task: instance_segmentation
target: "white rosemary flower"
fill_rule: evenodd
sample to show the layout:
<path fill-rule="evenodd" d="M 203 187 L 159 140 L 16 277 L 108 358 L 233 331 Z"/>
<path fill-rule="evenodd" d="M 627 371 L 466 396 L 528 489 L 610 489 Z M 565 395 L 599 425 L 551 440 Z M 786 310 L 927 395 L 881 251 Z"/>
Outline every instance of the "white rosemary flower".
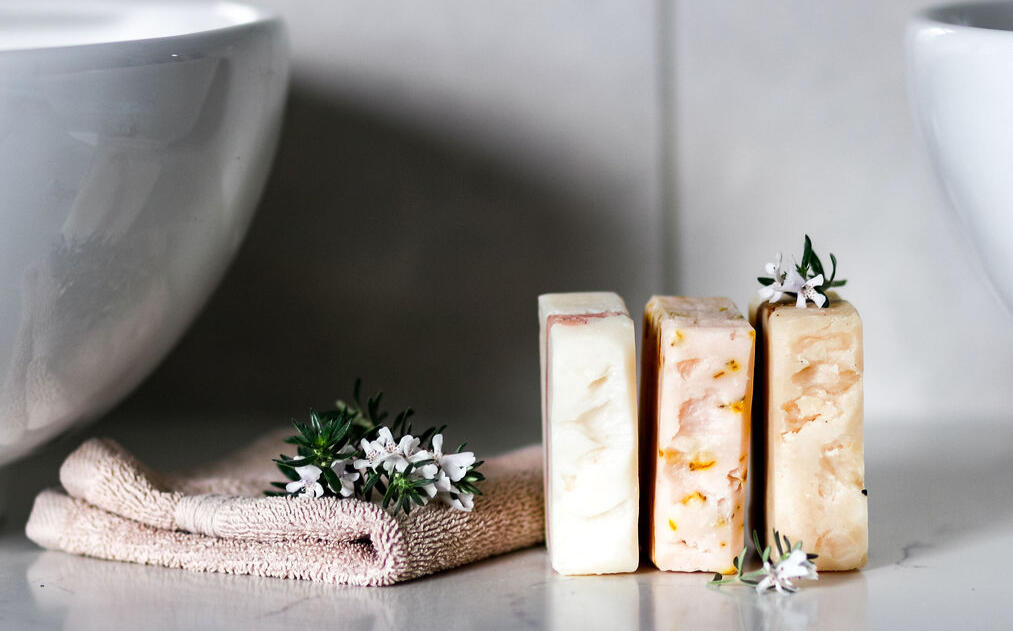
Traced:
<path fill-rule="evenodd" d="M 467 512 L 473 511 L 474 503 L 474 495 L 470 493 L 461 493 L 454 497 L 452 496 L 449 503 L 455 509 Z"/>
<path fill-rule="evenodd" d="M 467 472 L 468 468 L 472 466 L 476 461 L 474 453 L 469 451 L 456 453 L 444 454 L 442 449 L 443 445 L 443 438 L 442 434 L 436 434 L 432 439 L 433 454 L 432 456 L 441 471 L 445 472 L 451 482 L 456 482 L 462 479 Z"/>
<path fill-rule="evenodd" d="M 415 466 L 414 471 L 421 478 L 429 480 L 433 480 L 439 473 L 439 468 L 437 464 L 432 462 L 418 466 L 418 463 L 433 459 L 433 456 L 426 450 L 418 450 L 407 455 L 407 461 Z M 398 468 L 399 471 L 403 471 L 407 466 Z"/>
<path fill-rule="evenodd" d="M 806 553 L 800 547 L 796 547 L 791 553 L 773 565 L 769 561 L 764 563 L 765 576 L 756 584 L 757 593 L 761 593 L 767 590 L 774 589 L 781 593 L 794 592 L 798 589 L 792 582 L 793 579 L 817 579 L 818 575 L 814 564 L 808 560 Z"/>
<path fill-rule="evenodd" d="M 786 272 L 781 270 L 782 256 L 779 251 L 775 262 L 765 264 L 765 271 L 772 275 L 773 281 L 770 285 L 759 288 L 758 293 L 761 299 L 774 303 L 778 302 L 788 293 L 795 293 L 803 286 L 804 281 L 794 266 L 789 266 Z"/>
<path fill-rule="evenodd" d="M 333 491 L 339 494 L 343 497 L 351 497 L 354 493 L 354 483 L 360 478 L 360 473 L 353 469 L 349 469 L 346 461 L 337 460 L 332 463 L 331 467 L 337 476 L 340 483 L 340 488 L 336 489 L 332 488 Z"/>
<path fill-rule="evenodd" d="M 360 442 L 361 449 L 366 457 L 354 460 L 351 466 L 363 473 L 367 469 L 375 469 L 382 464 L 387 455 L 386 450 L 375 441 L 370 441 L 364 438 Z"/>
<path fill-rule="evenodd" d="M 303 465 L 293 469 L 300 477 L 300 479 L 289 483 L 285 487 L 287 492 L 291 494 L 297 494 L 301 496 L 319 498 L 325 493 L 323 487 L 318 481 L 322 472 L 321 469 L 313 465 Z"/>
<path fill-rule="evenodd" d="M 816 290 L 824 284 L 824 278 L 822 274 L 819 274 L 813 278 L 807 280 L 796 290 L 797 294 L 796 307 L 806 309 L 806 300 L 811 301 L 821 309 L 828 299 Z"/>
<path fill-rule="evenodd" d="M 779 280 L 783 278 L 783 273 L 781 269 L 782 261 L 783 256 L 781 252 L 777 252 L 774 262 L 766 263 L 764 267 L 766 273 L 776 280 Z"/>

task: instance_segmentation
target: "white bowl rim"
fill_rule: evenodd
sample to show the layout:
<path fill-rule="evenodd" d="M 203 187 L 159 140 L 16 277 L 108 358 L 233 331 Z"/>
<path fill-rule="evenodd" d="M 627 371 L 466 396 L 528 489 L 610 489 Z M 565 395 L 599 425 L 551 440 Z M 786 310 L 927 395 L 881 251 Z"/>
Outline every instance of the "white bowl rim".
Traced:
<path fill-rule="evenodd" d="M 282 22 L 279 15 L 272 10 L 231 0 L 215 0 L 211 2 L 198 2 L 191 0 L 168 2 L 164 0 L 134 0 L 128 3 L 120 2 L 81 0 L 74 2 L 48 2 L 44 0 L 39 2 L 26 2 L 0 5 L 0 8 L 16 8 L 20 6 L 43 7 L 72 6 L 77 9 L 95 9 L 100 6 L 108 8 L 116 5 L 129 6 L 132 11 L 156 6 L 173 10 L 178 9 L 212 11 L 216 8 L 230 7 L 245 14 L 245 18 L 217 26 L 210 26 L 146 37 L 128 37 L 112 38 L 102 41 L 33 46 L 0 47 L 0 58 L 25 54 L 36 54 L 52 52 L 92 51 L 127 46 L 182 42 L 196 38 L 215 37 L 240 32 L 263 25 Z"/>
<path fill-rule="evenodd" d="M 954 31 L 959 31 L 985 33 L 991 33 L 1004 37 L 1013 37 L 1013 2 L 1007 0 L 993 1 L 966 2 L 955 2 L 924 8 L 914 13 L 911 18 L 912 22 L 941 27 Z M 982 10 L 1009 9 L 1009 22 L 1004 26 L 989 26 L 977 24 L 969 24 L 961 22 L 961 16 L 971 14 L 979 14 Z"/>

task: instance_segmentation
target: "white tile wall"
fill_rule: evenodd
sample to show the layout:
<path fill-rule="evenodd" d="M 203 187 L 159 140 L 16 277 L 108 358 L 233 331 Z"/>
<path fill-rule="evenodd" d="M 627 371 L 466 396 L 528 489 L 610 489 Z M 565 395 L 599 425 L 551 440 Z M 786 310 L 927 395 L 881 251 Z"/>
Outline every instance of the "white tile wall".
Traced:
<path fill-rule="evenodd" d="M 1009 384 L 1013 374 L 1013 320 L 992 294 L 962 228 L 944 204 L 907 108 L 902 36 L 907 16 L 925 2 L 770 0 L 743 2 L 717 0 L 709 2 L 680 1 L 671 26 L 674 60 L 675 124 L 670 134 L 677 154 L 674 236 L 678 284 L 686 291 L 749 295 L 752 277 L 777 249 L 801 252 L 800 233 L 808 230 L 821 250 L 834 250 L 850 283 L 845 292 L 863 314 L 865 329 L 867 414 L 918 419 L 957 413 L 959 418 L 1008 413 Z"/>
<path fill-rule="evenodd" d="M 847 293 L 866 319 L 867 411 L 873 419 L 931 419 L 952 412 L 975 416 L 1005 413 L 1013 367 L 1013 321 L 992 297 L 958 224 L 946 210 L 913 129 L 905 97 L 902 39 L 905 18 L 920 2 L 594 0 L 482 2 L 475 0 L 262 0 L 289 22 L 294 64 L 292 99 L 279 161 L 251 235 L 223 288 L 178 350 L 135 399 L 134 405 L 251 408 L 297 413 L 329 396 L 358 372 L 436 417 L 490 431 L 485 444 L 518 444 L 538 437 L 535 293 L 608 287 L 623 292 L 635 313 L 652 292 L 730 295 L 744 307 L 755 289 L 754 277 L 776 250 L 797 251 L 804 230 L 841 260 Z M 216 389 L 192 366 L 215 362 Z"/>

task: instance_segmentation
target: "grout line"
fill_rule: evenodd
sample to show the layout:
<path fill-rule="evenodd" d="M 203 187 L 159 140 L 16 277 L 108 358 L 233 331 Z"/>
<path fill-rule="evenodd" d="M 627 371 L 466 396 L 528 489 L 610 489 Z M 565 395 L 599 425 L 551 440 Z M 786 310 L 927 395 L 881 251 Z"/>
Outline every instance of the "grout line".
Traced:
<path fill-rule="evenodd" d="M 675 234 L 676 190 L 674 137 L 675 133 L 674 94 L 675 73 L 673 21 L 676 13 L 675 0 L 656 0 L 656 53 L 658 113 L 659 132 L 658 137 L 658 159 L 660 198 L 660 226 L 659 235 L 662 266 L 662 293 L 675 294 L 680 274 L 676 269 Z"/>

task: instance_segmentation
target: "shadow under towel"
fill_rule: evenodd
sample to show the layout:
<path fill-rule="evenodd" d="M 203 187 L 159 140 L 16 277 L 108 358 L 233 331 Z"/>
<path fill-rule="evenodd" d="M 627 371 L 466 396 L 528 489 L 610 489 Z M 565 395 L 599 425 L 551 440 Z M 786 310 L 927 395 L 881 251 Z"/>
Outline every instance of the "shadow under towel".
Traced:
<path fill-rule="evenodd" d="M 148 469 L 112 439 L 90 439 L 67 457 L 59 472 L 63 490 L 44 490 L 36 499 L 25 530 L 28 537 L 42 547 L 100 558 L 201 571 L 305 579 L 356 585 L 390 585 L 530 546 L 545 540 L 541 448 L 535 445 L 489 460 L 482 469 L 487 478 L 471 512 L 458 511 L 436 501 L 396 519 L 379 505 L 355 499 L 268 497 L 262 494 L 278 476 L 271 459 L 284 449 L 285 430 L 272 433 L 217 465 L 182 474 L 160 475 Z"/>

